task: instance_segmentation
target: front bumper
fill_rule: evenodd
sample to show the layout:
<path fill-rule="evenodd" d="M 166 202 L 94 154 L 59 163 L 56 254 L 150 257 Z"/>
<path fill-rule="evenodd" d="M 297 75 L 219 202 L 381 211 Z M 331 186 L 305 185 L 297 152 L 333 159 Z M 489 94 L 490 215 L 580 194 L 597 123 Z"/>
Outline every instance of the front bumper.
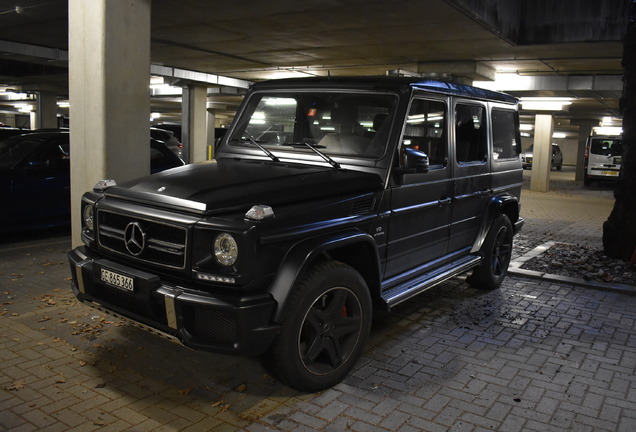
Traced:
<path fill-rule="evenodd" d="M 82 246 L 69 252 L 74 294 L 81 302 L 104 311 L 123 317 L 149 329 L 177 339 L 187 346 L 197 349 L 246 355 L 257 355 L 265 352 L 272 342 L 278 330 L 278 326 L 270 322 L 276 303 L 269 294 L 219 296 L 169 283 L 156 275 L 125 266 L 103 258 Z M 108 285 L 101 280 L 102 269 L 130 278 L 135 282 L 132 291 Z"/>

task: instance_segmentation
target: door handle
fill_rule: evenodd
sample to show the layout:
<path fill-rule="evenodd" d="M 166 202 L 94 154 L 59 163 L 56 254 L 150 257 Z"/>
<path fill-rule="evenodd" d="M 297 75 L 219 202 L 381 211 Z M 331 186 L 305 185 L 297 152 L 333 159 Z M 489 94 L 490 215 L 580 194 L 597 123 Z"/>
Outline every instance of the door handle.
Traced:
<path fill-rule="evenodd" d="M 447 198 L 443 198 L 439 200 L 438 201 L 438 206 L 446 206 L 451 204 L 452 200 L 452 198 L 448 197 Z"/>

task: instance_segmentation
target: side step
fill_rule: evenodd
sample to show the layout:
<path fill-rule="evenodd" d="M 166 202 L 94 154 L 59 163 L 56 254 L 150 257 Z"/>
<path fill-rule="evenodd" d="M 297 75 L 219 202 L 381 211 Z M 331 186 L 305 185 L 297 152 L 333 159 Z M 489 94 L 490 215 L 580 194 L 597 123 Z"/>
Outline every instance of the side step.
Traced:
<path fill-rule="evenodd" d="M 409 280 L 386 291 L 382 295 L 389 308 L 394 306 L 443 282 L 468 271 L 481 263 L 482 257 L 478 255 L 469 255 L 449 263 L 430 272 Z"/>

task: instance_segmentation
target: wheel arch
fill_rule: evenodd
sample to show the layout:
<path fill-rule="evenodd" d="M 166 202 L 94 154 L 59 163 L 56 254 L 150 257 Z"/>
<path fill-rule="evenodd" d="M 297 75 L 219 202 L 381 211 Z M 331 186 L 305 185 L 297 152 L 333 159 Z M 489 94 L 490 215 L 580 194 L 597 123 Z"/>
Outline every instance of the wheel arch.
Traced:
<path fill-rule="evenodd" d="M 366 233 L 358 231 L 335 233 L 329 236 L 312 238 L 297 243 L 291 247 L 285 256 L 268 291 L 277 302 L 273 320 L 277 322 L 280 320 L 291 291 L 296 283 L 310 267 L 314 263 L 320 260 L 334 260 L 342 262 L 351 266 L 360 274 L 367 284 L 370 296 L 375 306 L 380 297 L 380 269 L 379 258 L 376 245 L 373 237 Z"/>
<path fill-rule="evenodd" d="M 519 199 L 515 196 L 508 193 L 492 197 L 487 208 L 486 215 L 483 220 L 480 228 L 478 236 L 471 250 L 473 253 L 479 251 L 494 220 L 500 214 L 505 214 L 509 219 L 513 227 L 520 217 L 519 210 Z"/>

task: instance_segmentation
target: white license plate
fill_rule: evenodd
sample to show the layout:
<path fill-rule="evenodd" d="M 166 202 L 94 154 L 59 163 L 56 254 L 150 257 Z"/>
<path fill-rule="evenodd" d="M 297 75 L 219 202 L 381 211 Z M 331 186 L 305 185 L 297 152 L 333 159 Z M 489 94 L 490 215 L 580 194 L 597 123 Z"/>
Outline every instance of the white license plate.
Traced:
<path fill-rule="evenodd" d="M 101 268 L 101 280 L 107 284 L 123 290 L 130 291 L 134 291 L 134 282 L 133 278 L 108 270 Z"/>
<path fill-rule="evenodd" d="M 618 176 L 619 172 L 617 171 L 603 171 L 602 173 L 605 175 L 614 176 Z"/>

